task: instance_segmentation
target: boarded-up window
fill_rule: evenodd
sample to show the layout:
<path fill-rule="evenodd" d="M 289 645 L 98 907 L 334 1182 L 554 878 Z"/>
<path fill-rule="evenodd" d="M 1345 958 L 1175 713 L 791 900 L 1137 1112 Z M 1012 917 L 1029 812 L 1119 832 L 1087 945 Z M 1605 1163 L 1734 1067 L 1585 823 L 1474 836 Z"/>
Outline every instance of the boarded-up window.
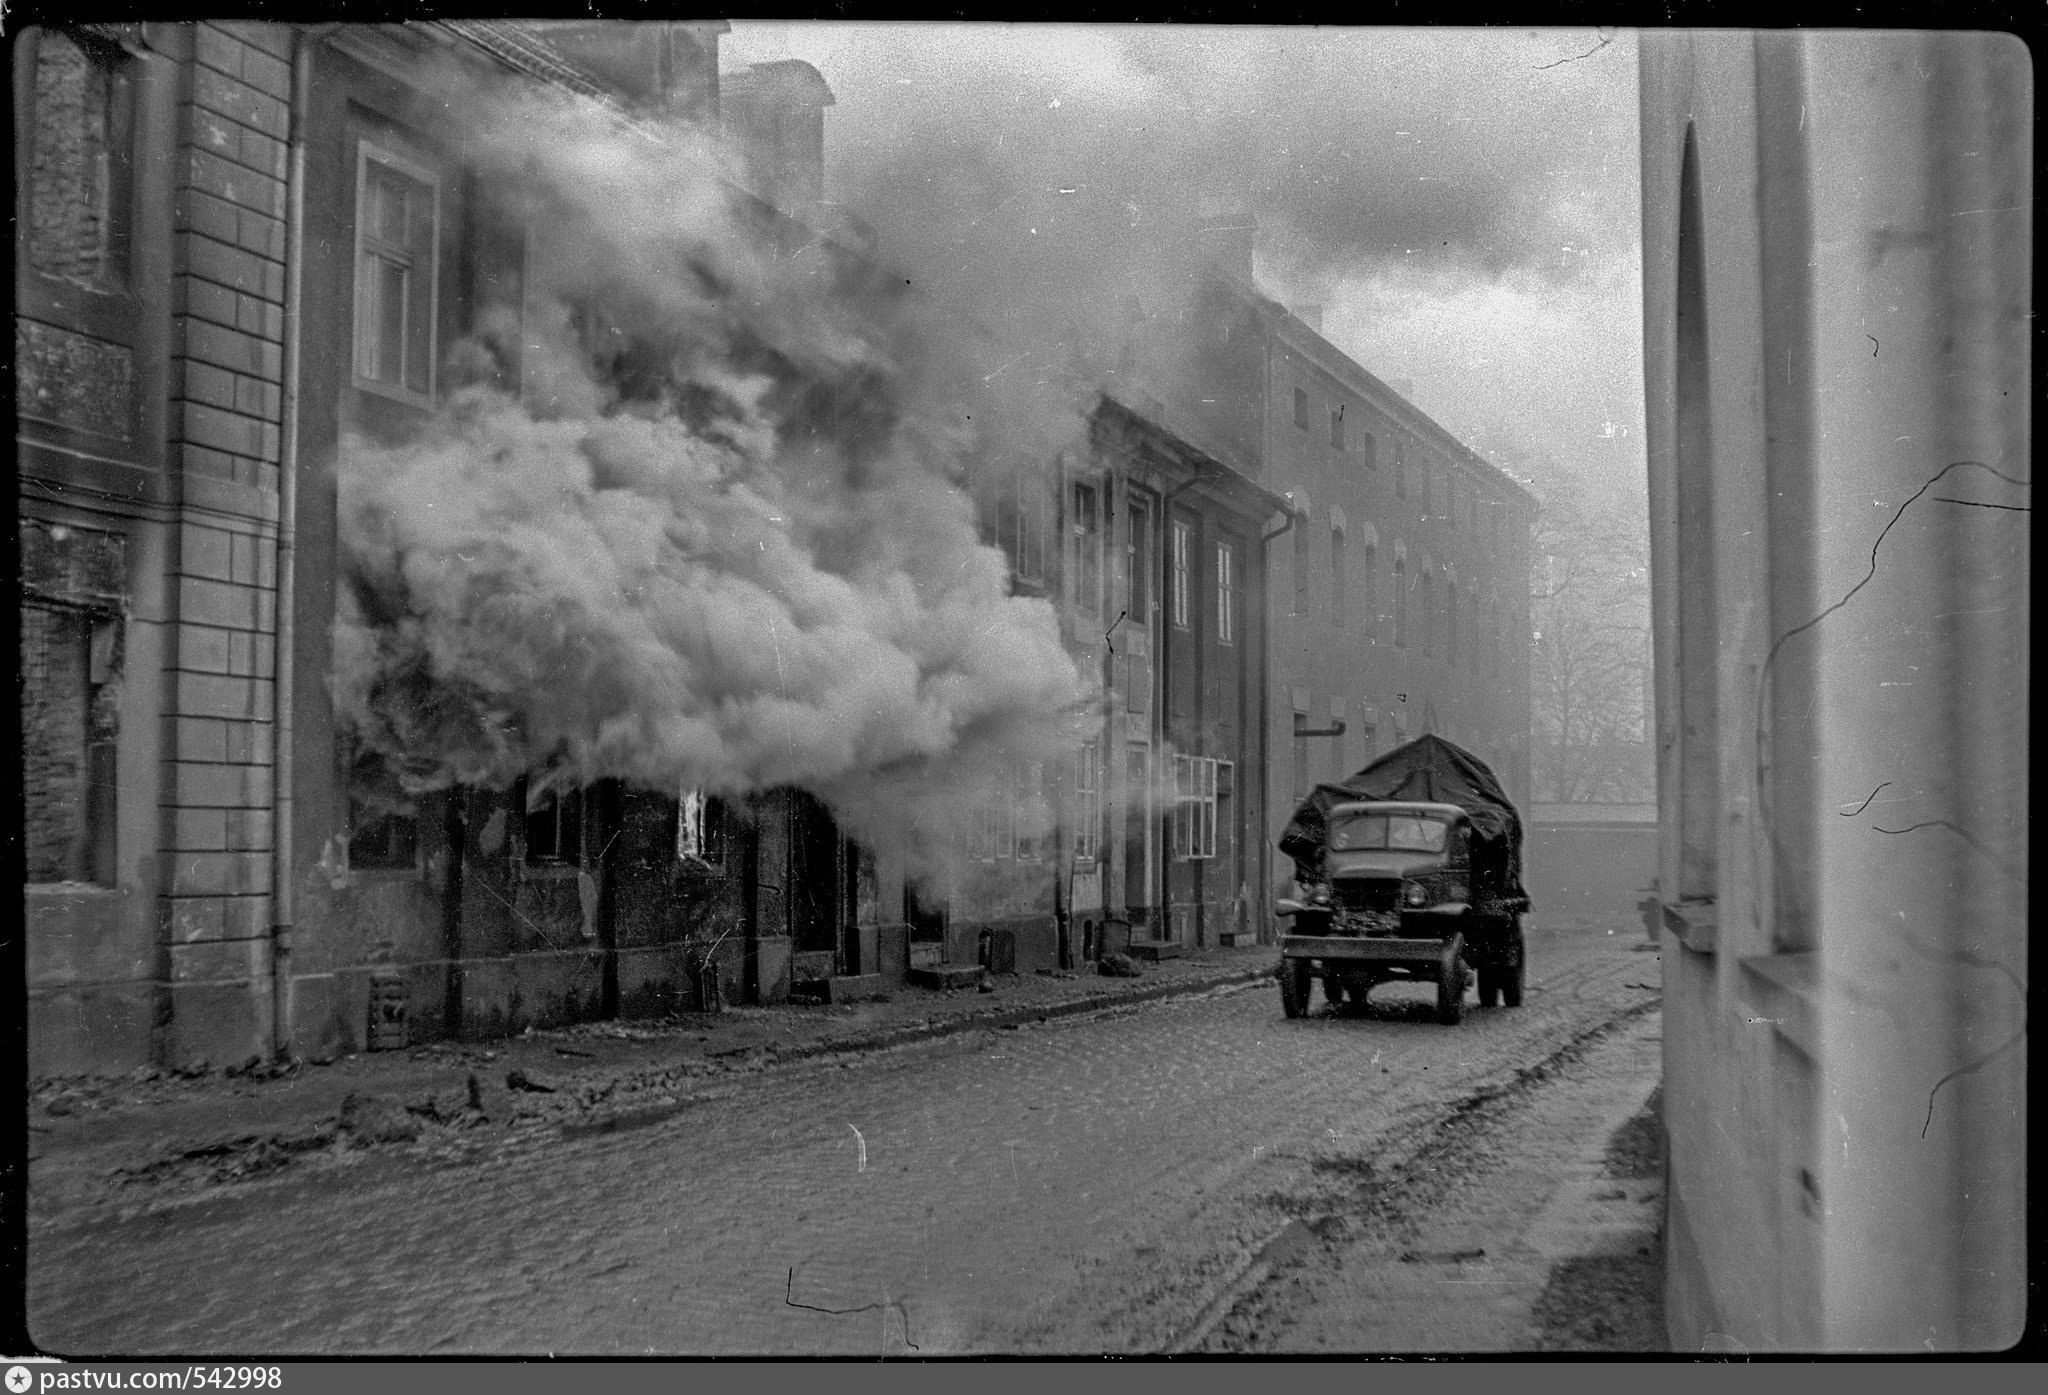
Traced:
<path fill-rule="evenodd" d="M 39 271 L 92 287 L 125 282 L 132 98 L 126 59 L 109 44 L 48 29 L 36 31 L 34 117 L 29 178 L 28 261 Z"/>

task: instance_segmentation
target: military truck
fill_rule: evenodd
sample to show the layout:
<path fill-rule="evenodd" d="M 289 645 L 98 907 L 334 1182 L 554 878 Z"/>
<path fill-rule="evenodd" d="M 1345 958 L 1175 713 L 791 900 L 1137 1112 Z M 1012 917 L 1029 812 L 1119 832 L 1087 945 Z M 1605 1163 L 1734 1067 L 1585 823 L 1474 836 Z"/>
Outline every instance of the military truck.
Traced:
<path fill-rule="evenodd" d="M 1282 939 L 1279 972 L 1283 1009 L 1289 1018 L 1307 1012 L 1313 983 L 1320 979 L 1328 1002 L 1364 1004 L 1372 987 L 1398 981 L 1435 983 L 1438 1021 L 1458 1024 L 1470 978 L 1476 973 L 1481 1005 L 1520 1006 L 1524 987 L 1525 937 L 1520 918 L 1531 906 L 1521 880 L 1522 821 L 1488 766 L 1473 754 L 1436 735 L 1425 735 L 1383 756 L 1341 783 L 1318 785 L 1298 809 L 1281 837 L 1279 849 L 1294 861 L 1297 895 L 1279 899 L 1275 910 L 1293 923 Z"/>

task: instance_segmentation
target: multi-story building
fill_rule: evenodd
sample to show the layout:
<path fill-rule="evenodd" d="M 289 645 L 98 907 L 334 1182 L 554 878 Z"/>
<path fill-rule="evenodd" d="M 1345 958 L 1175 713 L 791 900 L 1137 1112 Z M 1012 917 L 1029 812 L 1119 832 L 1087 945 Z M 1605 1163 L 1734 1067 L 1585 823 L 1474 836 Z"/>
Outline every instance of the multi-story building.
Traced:
<path fill-rule="evenodd" d="M 2007 34 L 1755 33 L 1644 33 L 1640 38 L 1645 337 L 1661 846 L 1665 1124 L 1669 1137 L 1666 1313 L 1676 1351 L 1940 1351 L 2007 1348 L 2027 1331 L 2028 690 L 2030 449 L 2031 71 L 2026 47 Z"/>

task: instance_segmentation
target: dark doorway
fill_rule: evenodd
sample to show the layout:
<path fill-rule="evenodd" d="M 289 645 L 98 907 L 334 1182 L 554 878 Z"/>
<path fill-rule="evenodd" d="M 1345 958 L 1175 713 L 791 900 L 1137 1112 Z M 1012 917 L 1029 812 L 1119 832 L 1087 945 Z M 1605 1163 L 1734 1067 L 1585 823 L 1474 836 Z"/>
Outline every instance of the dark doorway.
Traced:
<path fill-rule="evenodd" d="M 842 954 L 841 935 L 844 922 L 841 865 L 842 841 L 835 821 L 822 803 L 806 792 L 793 792 L 790 807 L 790 883 L 792 933 L 795 952 Z"/>
<path fill-rule="evenodd" d="M 914 943 L 942 943 L 945 939 L 947 907 L 943 898 L 926 899 L 929 893 L 921 894 L 916 884 L 906 884 L 904 894 L 904 914 L 908 929 L 908 939 Z"/>

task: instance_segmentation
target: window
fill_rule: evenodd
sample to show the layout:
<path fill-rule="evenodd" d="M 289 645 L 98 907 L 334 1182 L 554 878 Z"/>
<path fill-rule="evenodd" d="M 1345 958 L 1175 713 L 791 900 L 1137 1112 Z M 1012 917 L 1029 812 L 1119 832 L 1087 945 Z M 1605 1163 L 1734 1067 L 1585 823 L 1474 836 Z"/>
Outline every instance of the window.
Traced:
<path fill-rule="evenodd" d="M 1393 586 L 1394 594 L 1394 645 L 1403 648 L 1407 647 L 1407 600 L 1408 578 L 1405 558 L 1397 554 L 1394 564 Z"/>
<path fill-rule="evenodd" d="M 1373 433 L 1368 432 L 1363 437 L 1361 454 L 1364 467 L 1370 470 L 1377 468 L 1376 447 L 1376 439 Z"/>
<path fill-rule="evenodd" d="M 1093 861 L 1101 855 L 1101 784 L 1100 749 L 1097 743 L 1091 742 L 1077 749 L 1075 764 L 1075 800 L 1074 855 L 1078 861 Z"/>
<path fill-rule="evenodd" d="M 67 606 L 25 604 L 20 608 L 24 841 L 28 883 L 115 883 L 115 746 L 121 630 L 120 618 Z"/>
<path fill-rule="evenodd" d="M 1394 485 L 1396 497 L 1405 498 L 1407 494 L 1407 479 L 1404 443 L 1397 439 L 1393 443 Z"/>
<path fill-rule="evenodd" d="M 1305 429 L 1309 426 L 1309 400 L 1307 392 L 1298 387 L 1293 390 L 1293 415 L 1294 423 L 1298 428 Z"/>
<path fill-rule="evenodd" d="M 1447 520 L 1453 528 L 1457 527 L 1460 513 L 1463 509 L 1460 484 L 1454 473 L 1449 479 L 1447 484 L 1449 504 L 1447 512 Z"/>
<path fill-rule="evenodd" d="M 525 862 L 529 865 L 578 865 L 582 859 L 582 792 L 578 789 L 534 791 L 530 786 L 524 792 L 525 815 L 524 822 Z"/>
<path fill-rule="evenodd" d="M 1046 578 L 1047 543 L 1051 530 L 1049 514 L 1056 494 L 1038 471 L 1019 465 L 1004 479 L 995 510 L 995 543 L 1009 559 L 1013 580 L 1041 584 Z"/>
<path fill-rule="evenodd" d="M 1345 623 L 1346 599 L 1346 537 L 1343 529 L 1333 528 L 1331 532 L 1330 549 L 1331 584 L 1331 624 L 1341 628 Z"/>
<path fill-rule="evenodd" d="M 1309 539 L 1305 521 L 1298 522 L 1294 530 L 1294 601 L 1292 613 L 1296 615 L 1308 614 Z"/>
<path fill-rule="evenodd" d="M 38 271 L 93 288 L 126 283 L 133 101 L 127 61 L 115 46 L 85 35 L 43 29 L 34 32 L 34 112 L 31 155 L 27 175 L 29 200 L 28 263 Z"/>
<path fill-rule="evenodd" d="M 380 811 L 367 802 L 351 797 L 349 801 L 348 867 L 352 870 L 412 871 L 417 868 L 419 845 L 418 820 L 416 814 L 393 811 Z"/>
<path fill-rule="evenodd" d="M 1421 604 L 1420 611 L 1422 652 L 1426 655 L 1432 655 L 1435 638 L 1435 583 L 1433 577 L 1425 570 L 1421 577 Z"/>
<path fill-rule="evenodd" d="M 1097 485 L 1090 483 L 1076 483 L 1073 487 L 1073 508 L 1072 529 L 1075 555 L 1074 576 L 1074 599 L 1083 614 L 1095 615 L 1100 613 L 1101 597 L 1101 532 L 1100 497 Z"/>
<path fill-rule="evenodd" d="M 1379 618 L 1377 596 L 1377 550 L 1373 544 L 1367 543 L 1362 556 L 1362 613 L 1368 638 L 1376 643 L 1379 633 Z"/>
<path fill-rule="evenodd" d="M 360 146 L 356 213 L 355 378 L 357 386 L 430 406 L 434 389 L 440 204 L 438 179 L 424 167 L 364 143 Z"/>
<path fill-rule="evenodd" d="M 1467 645 L 1467 667 L 1476 674 L 1480 667 L 1480 653 L 1482 646 L 1483 627 L 1478 590 L 1475 582 L 1467 588 L 1466 616 L 1473 629 L 1473 634 Z"/>
<path fill-rule="evenodd" d="M 1458 661 L 1459 595 L 1455 580 L 1446 580 L 1446 662 L 1454 668 Z"/>
<path fill-rule="evenodd" d="M 1237 598 L 1234 561 L 1235 547 L 1226 542 L 1217 544 L 1216 559 L 1217 597 L 1217 638 L 1220 645 L 1234 645 Z"/>
<path fill-rule="evenodd" d="M 1176 628 L 1185 629 L 1189 627 L 1189 601 L 1191 528 L 1189 524 L 1175 519 L 1171 528 L 1172 590 L 1170 600 L 1173 624 Z"/>
<path fill-rule="evenodd" d="M 1044 796 L 1044 767 L 1042 763 L 1031 763 L 1020 768 L 1011 799 L 1012 821 L 1015 830 L 1014 855 L 1019 862 L 1040 861 L 1044 835 L 1047 830 L 1046 807 Z"/>
<path fill-rule="evenodd" d="M 1335 449 L 1342 450 L 1345 445 L 1344 418 L 1344 408 L 1341 404 L 1330 412 L 1330 443 Z"/>
<path fill-rule="evenodd" d="M 1175 857 L 1194 860 L 1213 859 L 1216 855 L 1218 769 L 1223 763 L 1213 758 L 1175 755 L 1174 759 L 1175 801 L 1172 818 L 1172 852 Z"/>
<path fill-rule="evenodd" d="M 676 845 L 676 859 L 692 869 L 717 870 L 725 865 L 728 840 L 727 817 L 724 802 L 696 788 L 682 791 L 679 803 Z"/>

